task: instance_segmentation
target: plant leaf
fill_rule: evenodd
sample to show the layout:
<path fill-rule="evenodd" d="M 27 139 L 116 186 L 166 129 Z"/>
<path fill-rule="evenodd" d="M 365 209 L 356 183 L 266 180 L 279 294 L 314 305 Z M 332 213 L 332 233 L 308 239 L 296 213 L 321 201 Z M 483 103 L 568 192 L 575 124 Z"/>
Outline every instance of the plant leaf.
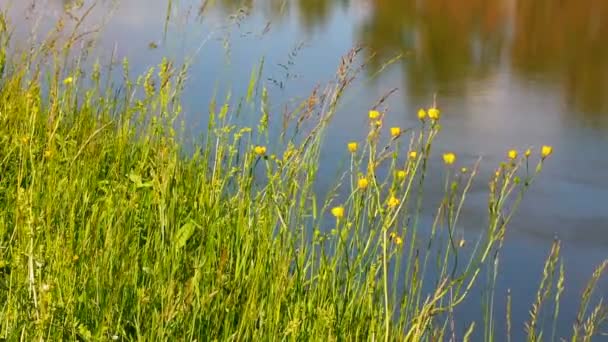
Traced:
<path fill-rule="evenodd" d="M 189 222 L 185 224 L 177 231 L 175 238 L 175 244 L 177 249 L 180 249 L 184 247 L 189 239 L 191 238 L 193 234 L 195 229 L 195 225 L 191 222 Z"/>

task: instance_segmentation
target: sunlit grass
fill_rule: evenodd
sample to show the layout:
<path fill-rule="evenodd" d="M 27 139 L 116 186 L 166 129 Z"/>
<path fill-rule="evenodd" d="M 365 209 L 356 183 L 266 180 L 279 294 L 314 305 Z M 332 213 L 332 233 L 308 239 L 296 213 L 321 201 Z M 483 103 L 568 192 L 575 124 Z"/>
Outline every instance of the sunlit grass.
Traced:
<path fill-rule="evenodd" d="M 210 104 L 208 130 L 192 152 L 182 144 L 179 120 L 182 109 L 179 98 L 188 71 L 165 60 L 136 79 L 129 77 L 128 60 L 123 62 L 124 85 L 120 90 L 103 84 L 99 64 L 82 73 L 80 64 L 65 63 L 52 45 L 43 44 L 32 52 L 40 59 L 7 55 L 10 31 L 0 15 L 0 329 L 0 337 L 9 340 L 266 340 L 271 339 L 336 340 L 449 340 L 451 336 L 494 338 L 493 304 L 477 322 L 467 322 L 467 331 L 454 331 L 455 311 L 466 300 L 485 271 L 495 283 L 500 252 L 513 213 L 554 150 L 547 145 L 520 156 L 510 150 L 489 180 L 488 219 L 477 238 L 466 242 L 459 228 L 460 214 L 480 164 L 461 165 L 455 152 L 434 150 L 434 142 L 441 130 L 441 113 L 435 106 L 418 112 L 419 123 L 413 128 L 385 127 L 382 120 L 390 114 L 378 108 L 357 113 L 369 119 L 369 134 L 342 147 L 350 163 L 324 198 L 315 193 L 324 133 L 339 105 L 342 94 L 356 75 L 355 50 L 342 59 L 336 76 L 322 96 L 314 93 L 291 112 L 289 125 L 303 127 L 295 137 L 270 140 L 266 91 L 242 98 L 259 109 L 256 127 L 239 126 L 235 117 L 240 107 L 230 98 Z M 543 326 L 536 321 L 545 301 L 559 303 L 564 279 L 557 241 L 549 256 L 527 328 L 529 340 L 541 339 Z M 604 305 L 590 306 L 591 294 L 607 263 L 597 269 L 583 297 L 572 340 L 594 335 L 607 314 Z M 444 195 L 430 224 L 422 217 L 426 178 L 435 159 L 443 167 Z M 488 293 L 487 302 L 492 303 L 494 293 Z M 554 321 L 559 313 L 559 305 L 555 305 Z"/>

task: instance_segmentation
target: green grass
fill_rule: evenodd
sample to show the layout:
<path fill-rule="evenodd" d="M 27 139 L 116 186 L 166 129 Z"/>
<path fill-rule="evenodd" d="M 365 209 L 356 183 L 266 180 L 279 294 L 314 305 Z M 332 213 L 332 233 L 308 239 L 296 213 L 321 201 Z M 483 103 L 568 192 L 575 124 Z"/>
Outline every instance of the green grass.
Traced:
<path fill-rule="evenodd" d="M 495 336 L 493 293 L 486 293 L 486 312 L 477 322 L 461 322 L 454 313 L 483 278 L 496 282 L 500 252 L 511 216 L 547 159 L 538 153 L 502 162 L 489 182 L 488 222 L 476 241 L 464 241 L 456 227 L 470 186 L 478 171 L 476 165 L 465 171 L 445 164 L 445 194 L 431 226 L 422 224 L 424 185 L 433 155 L 433 141 L 440 132 L 440 120 L 423 119 L 419 125 L 388 139 L 390 129 L 371 119 L 369 135 L 361 138 L 350 158 L 350 165 L 324 199 L 315 193 L 324 134 L 352 77 L 356 76 L 356 50 L 345 56 L 325 94 L 314 93 L 292 111 L 285 129 L 297 135 L 270 141 L 267 92 L 255 95 L 257 84 L 239 101 L 228 99 L 210 104 L 209 125 L 200 143 L 189 154 L 179 129 L 181 109 L 179 97 L 188 71 L 166 61 L 138 78 L 131 78 L 125 60 L 121 88 L 101 81 L 109 77 L 97 64 L 82 74 L 83 63 L 66 58 L 75 41 L 60 42 L 50 35 L 44 43 L 23 53 L 10 53 L 9 27 L 0 15 L 0 270 L 0 338 L 8 340 L 297 340 L 447 340 L 458 333 L 457 340 L 467 340 L 474 333 L 491 341 Z M 543 339 L 543 325 L 536 322 L 547 300 L 559 304 L 564 278 L 557 241 L 548 259 L 528 326 L 528 340 Z M 595 335 L 608 315 L 605 304 L 591 304 L 592 292 L 607 264 L 603 263 L 594 274 L 582 298 L 580 312 L 573 329 L 573 341 Z M 243 103 L 259 109 L 256 127 L 239 127 L 235 118 Z M 453 332 L 454 322 L 471 324 L 466 332 Z M 359 188 L 359 179 L 367 179 L 367 186 Z M 549 315 L 557 317 L 559 305 Z"/>

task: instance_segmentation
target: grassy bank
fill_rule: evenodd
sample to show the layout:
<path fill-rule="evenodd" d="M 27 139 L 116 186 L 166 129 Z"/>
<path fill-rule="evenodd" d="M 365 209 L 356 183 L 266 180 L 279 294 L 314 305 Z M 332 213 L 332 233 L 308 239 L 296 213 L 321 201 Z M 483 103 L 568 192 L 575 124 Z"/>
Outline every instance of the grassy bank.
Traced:
<path fill-rule="evenodd" d="M 79 59 L 67 58 L 78 40 L 49 38 L 25 53 L 11 53 L 8 26 L 0 23 L 0 337 L 9 340 L 273 340 L 277 339 L 362 340 L 450 340 L 467 340 L 473 333 L 490 341 L 494 336 L 496 314 L 491 292 L 484 293 L 486 312 L 475 322 L 461 322 L 454 313 L 480 281 L 496 282 L 501 247 L 512 215 L 553 151 L 547 146 L 529 151 L 510 151 L 489 181 L 487 225 L 475 241 L 464 241 L 457 228 L 462 206 L 478 170 L 476 165 L 459 165 L 457 154 L 433 152 L 433 142 L 441 129 L 441 114 L 437 107 L 419 111 L 420 124 L 410 128 L 384 127 L 382 107 L 358 113 L 369 118 L 369 134 L 343 147 L 351 162 L 326 198 L 319 198 L 314 191 L 325 130 L 339 106 L 341 97 L 357 72 L 355 50 L 340 62 L 336 76 L 321 94 L 314 92 L 285 116 L 285 134 L 275 137 L 269 133 L 269 102 L 262 84 L 252 75 L 250 92 L 237 100 L 229 98 L 209 104 L 209 128 L 193 150 L 185 150 L 180 129 L 180 96 L 188 70 L 165 61 L 138 78 L 129 75 L 128 61 L 122 63 L 123 78 L 119 85 L 105 82 L 111 72 L 97 64 L 85 70 Z M 548 259 L 527 329 L 530 341 L 551 335 L 552 326 L 537 323 L 539 315 L 557 317 L 560 305 L 552 305 L 550 314 L 544 312 L 546 302 L 559 303 L 564 277 L 556 241 Z M 573 341 L 594 335 L 607 314 L 606 307 L 589 303 L 593 289 L 606 265 L 600 266 L 582 297 L 579 318 L 573 324 Z M 432 158 L 443 161 L 446 193 L 430 225 L 421 218 L 425 178 Z M 257 124 L 251 127 L 239 126 L 236 117 L 247 104 L 256 109 Z M 460 332 L 454 326 L 468 326 Z"/>

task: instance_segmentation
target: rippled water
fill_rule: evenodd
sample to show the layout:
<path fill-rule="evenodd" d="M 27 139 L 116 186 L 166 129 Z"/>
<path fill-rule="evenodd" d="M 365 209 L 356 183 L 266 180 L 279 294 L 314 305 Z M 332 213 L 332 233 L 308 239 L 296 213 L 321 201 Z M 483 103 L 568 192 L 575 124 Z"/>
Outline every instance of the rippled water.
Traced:
<path fill-rule="evenodd" d="M 534 185 L 508 235 L 497 294 L 504 297 L 507 288 L 512 288 L 516 320 L 524 321 L 540 277 L 543 260 L 554 237 L 563 239 L 567 284 L 562 331 L 568 332 L 581 288 L 595 266 L 608 255 L 608 0 L 459 0 L 359 0 L 173 1 L 170 7 L 166 0 L 126 0 L 122 1 L 99 1 L 83 25 L 90 30 L 107 21 L 98 35 L 100 43 L 96 53 L 104 59 L 128 57 L 136 71 L 142 72 L 166 55 L 179 60 L 191 56 L 193 64 L 184 100 L 191 135 L 201 132 L 208 103 L 214 92 L 231 88 L 235 94 L 245 94 L 251 69 L 263 58 L 271 99 L 279 112 L 281 103 L 307 95 L 314 87 L 332 78 L 341 56 L 354 46 L 364 46 L 366 65 L 362 78 L 350 89 L 330 132 L 322 161 L 330 162 L 343 155 L 346 142 L 366 135 L 366 109 L 395 87 L 399 90 L 388 98 L 388 125 L 414 126 L 417 108 L 431 105 L 434 93 L 445 117 L 437 151 L 457 151 L 463 164 L 472 164 L 479 155 L 483 157 L 482 167 L 489 173 L 510 148 L 522 149 L 543 144 L 553 145 L 555 150 L 539 182 Z M 35 26 L 40 31 L 48 30 L 74 1 L 23 1 L 12 1 L 10 16 L 17 26 L 15 36 L 24 40 Z M 486 186 L 483 173 L 473 190 L 462 228 L 472 239 L 484 223 Z M 465 309 L 473 317 L 478 317 L 480 306 Z M 330 173 L 322 182 L 332 182 L 334 173 Z M 599 290 L 608 293 L 606 282 Z M 376 71 L 388 63 L 381 74 Z"/>

